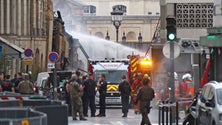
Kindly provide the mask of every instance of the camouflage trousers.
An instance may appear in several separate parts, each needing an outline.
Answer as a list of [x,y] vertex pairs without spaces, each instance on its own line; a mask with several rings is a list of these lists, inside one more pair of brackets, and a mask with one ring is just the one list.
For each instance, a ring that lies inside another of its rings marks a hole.
[[77,97],[79,98],[71,98],[72,113],[72,117],[75,119],[77,115],[77,113],[79,113],[79,117],[80,119],[84,118],[83,113],[83,108],[82,101],[81,97]]

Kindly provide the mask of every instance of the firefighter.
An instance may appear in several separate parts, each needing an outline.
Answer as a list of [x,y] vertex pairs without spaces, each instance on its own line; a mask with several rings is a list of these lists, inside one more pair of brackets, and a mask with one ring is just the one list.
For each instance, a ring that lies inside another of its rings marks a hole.
[[151,87],[152,87],[152,84],[150,76],[148,74],[144,74],[143,79],[146,78],[150,80],[151,81],[147,84]]
[[[139,90],[142,86],[142,74],[140,73],[138,73],[136,78],[133,83],[131,87],[131,91],[132,89],[131,94],[132,96],[134,101],[134,103],[137,97],[137,93],[138,95]],[[141,102],[136,103],[138,104],[134,104],[134,110],[135,114],[139,113],[139,103]]]
[[[186,98],[184,99],[189,98],[193,98],[194,96],[194,86],[192,80],[192,76],[188,73],[184,74],[182,77],[182,81],[180,85],[180,92],[181,98]],[[189,106],[189,103],[182,103],[180,106],[180,110],[185,112]]]
[[181,95],[185,95],[182,97],[189,98],[193,98],[195,93],[194,92],[194,85],[192,81],[192,76],[188,73],[186,73],[186,74],[182,76],[183,83],[182,81],[181,85],[180,89],[181,87]]
[[70,84],[68,86],[68,91],[70,95],[71,104],[72,108],[72,116],[73,120],[77,120],[76,116],[78,111],[79,115],[80,120],[86,120],[83,115],[83,109],[82,102],[81,93],[80,95],[81,88],[79,84],[78,82],[77,84],[77,79],[78,79],[76,75],[72,76],[72,77],[70,81]]

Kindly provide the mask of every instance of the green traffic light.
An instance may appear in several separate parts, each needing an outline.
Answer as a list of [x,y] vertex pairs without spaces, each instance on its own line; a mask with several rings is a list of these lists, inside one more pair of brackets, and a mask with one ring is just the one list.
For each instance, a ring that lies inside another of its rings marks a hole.
[[172,90],[171,87],[168,87],[168,90],[171,91]]
[[171,33],[169,34],[168,35],[168,39],[172,41],[175,40],[176,37],[175,34]]

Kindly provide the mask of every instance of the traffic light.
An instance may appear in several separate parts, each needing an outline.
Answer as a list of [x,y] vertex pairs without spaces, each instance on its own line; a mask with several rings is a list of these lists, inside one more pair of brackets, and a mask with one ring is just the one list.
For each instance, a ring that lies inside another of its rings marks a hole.
[[173,89],[170,87],[168,87],[168,90],[171,91]]
[[167,23],[166,30],[167,28],[167,39],[168,41],[172,41],[176,40],[176,20],[174,16],[170,17],[172,16],[168,16],[166,19]]

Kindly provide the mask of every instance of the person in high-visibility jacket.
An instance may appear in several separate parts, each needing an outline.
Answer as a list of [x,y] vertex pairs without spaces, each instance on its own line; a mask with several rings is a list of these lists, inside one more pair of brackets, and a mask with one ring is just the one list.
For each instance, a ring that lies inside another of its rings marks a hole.
[[[182,78],[183,81],[181,82],[180,89],[181,98],[187,99],[188,98],[193,98],[195,94],[194,91],[195,91],[193,81],[192,83],[192,78],[191,74],[187,73],[183,75]],[[181,112],[182,110],[186,112],[184,113],[188,113],[185,111],[187,111],[190,104],[191,103],[181,103],[180,108]]]
[[[143,85],[142,82],[142,74],[140,73],[138,73],[136,78],[132,84],[131,87],[131,96],[133,97],[133,101],[135,102],[137,97],[137,95],[139,91],[139,90],[142,86]],[[139,108],[140,102],[136,103],[138,104],[134,104],[134,110],[135,114],[139,113]]]
[[184,75],[183,74],[182,79],[183,79],[182,88],[184,95],[185,98],[193,98],[195,93],[195,91],[194,84],[192,80],[192,76],[188,73]]

